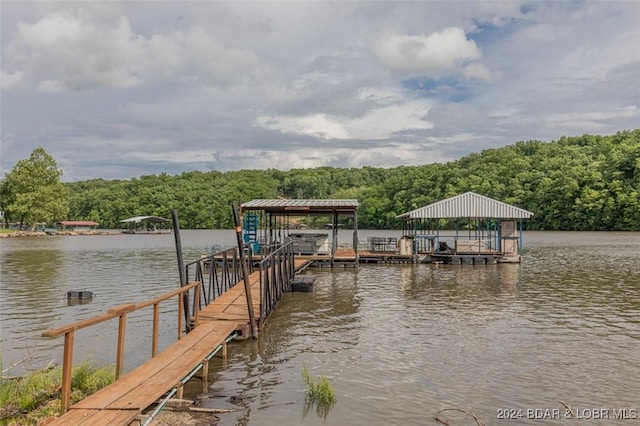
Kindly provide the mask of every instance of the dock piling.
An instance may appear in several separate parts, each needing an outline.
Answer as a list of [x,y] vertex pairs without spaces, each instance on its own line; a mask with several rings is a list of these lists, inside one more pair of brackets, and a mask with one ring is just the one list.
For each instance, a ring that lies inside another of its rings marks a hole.
[[[180,282],[181,288],[187,284],[181,243],[180,230],[177,210],[173,209],[172,212],[172,217],[176,250],[179,272]],[[187,331],[190,331],[189,310],[188,294],[183,293],[183,311],[185,318],[185,326]]]
[[242,226],[237,204],[233,203],[232,207],[234,218],[235,229],[239,254],[239,260],[241,265],[246,298],[251,330],[251,335],[254,339],[258,337],[257,325],[255,318],[251,292],[251,285],[249,281],[249,272],[244,257],[244,248],[242,236]]

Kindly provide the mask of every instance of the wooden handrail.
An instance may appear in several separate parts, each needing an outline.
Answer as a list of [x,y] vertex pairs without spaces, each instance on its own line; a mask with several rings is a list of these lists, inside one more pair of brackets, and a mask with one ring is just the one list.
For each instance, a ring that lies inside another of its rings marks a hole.
[[108,309],[107,312],[109,314],[114,314],[120,316],[136,310],[136,305],[134,304],[123,304],[125,305],[121,305]]
[[182,295],[195,287],[195,323],[197,327],[200,301],[200,282],[195,281],[156,298],[136,304],[124,304],[108,309],[107,313],[83,320],[55,329],[43,331],[41,337],[56,337],[64,334],[65,338],[62,371],[61,398],[61,404],[63,412],[68,411],[70,402],[74,339],[75,331],[84,328],[92,326],[119,317],[118,342],[116,356],[116,380],[121,376],[123,369],[124,346],[126,327],[126,315],[130,313],[153,305],[152,357],[157,356],[159,320],[159,304],[168,299],[178,296],[178,340],[182,334]]
[[193,288],[201,282],[195,281],[190,283],[185,286],[172,291],[156,298],[143,302],[139,303],[135,305],[136,310],[156,304],[181,294]]
[[[73,331],[91,326],[117,317],[120,315],[112,312],[124,306],[131,306],[131,304],[127,304],[109,309],[106,314],[101,315],[84,320],[78,321],[68,325],[55,329],[45,331],[40,335],[43,337],[56,337],[71,331]],[[133,304],[134,308],[129,313],[158,303],[183,293],[193,288],[200,283],[198,282],[193,282],[185,286],[177,289],[156,298],[143,302],[137,304]]]
[[43,337],[56,337],[73,331],[91,326],[117,317],[118,315],[106,313],[101,315],[77,322],[55,329],[45,331],[40,335]]

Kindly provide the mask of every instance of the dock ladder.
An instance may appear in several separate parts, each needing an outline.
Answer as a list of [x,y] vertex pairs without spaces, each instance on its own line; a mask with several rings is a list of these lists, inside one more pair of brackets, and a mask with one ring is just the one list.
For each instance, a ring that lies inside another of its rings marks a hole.
[[257,253],[258,243],[257,235],[258,227],[258,215],[253,213],[249,213],[245,215],[243,226],[243,239],[245,244],[251,244],[253,250]]

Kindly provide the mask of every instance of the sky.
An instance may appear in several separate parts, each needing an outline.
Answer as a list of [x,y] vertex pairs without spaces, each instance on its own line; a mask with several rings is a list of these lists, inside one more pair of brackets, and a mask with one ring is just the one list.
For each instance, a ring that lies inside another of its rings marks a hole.
[[329,167],[390,167],[448,162],[487,149],[503,147],[524,140],[556,140],[563,136],[606,135],[640,127],[640,1],[237,1],[1,1],[0,124],[0,178],[39,146],[54,157],[65,182],[93,179],[127,179],[154,174],[178,175],[184,172]]

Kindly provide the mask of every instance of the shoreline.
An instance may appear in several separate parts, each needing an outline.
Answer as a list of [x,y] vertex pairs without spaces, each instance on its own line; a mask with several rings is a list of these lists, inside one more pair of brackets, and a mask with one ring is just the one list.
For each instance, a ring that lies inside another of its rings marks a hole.
[[124,233],[122,231],[114,230],[108,230],[100,231],[102,230],[82,231],[72,231],[61,230],[57,231],[26,231],[4,232],[0,233],[0,238],[34,237],[43,236],[73,236],[96,235],[120,235]]

